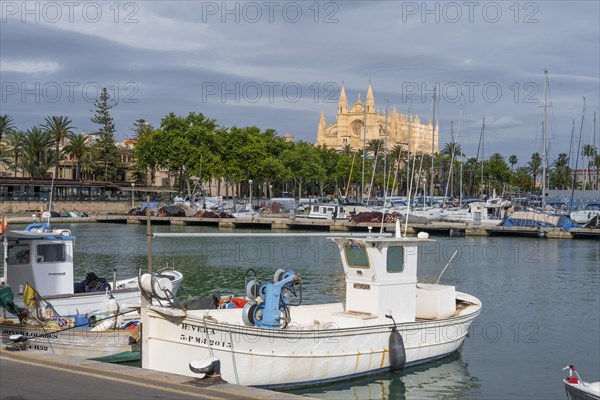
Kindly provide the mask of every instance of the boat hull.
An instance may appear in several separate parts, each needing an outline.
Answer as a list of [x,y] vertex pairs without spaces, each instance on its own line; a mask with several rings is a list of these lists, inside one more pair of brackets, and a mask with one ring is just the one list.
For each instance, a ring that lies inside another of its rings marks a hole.
[[571,384],[564,380],[565,388],[567,396],[570,400],[600,400],[600,392],[595,392],[585,387],[581,384]]
[[[159,313],[160,307],[152,307],[143,311],[144,336],[143,367],[155,370],[193,376],[189,369],[189,362],[207,357],[216,357],[220,360],[222,378],[230,382],[244,385],[275,388],[303,386],[367,375],[390,370],[389,336],[393,325],[360,321],[346,323],[342,320],[313,326],[289,327],[284,330],[261,329],[234,323],[218,322],[226,318],[231,321],[229,313],[240,312],[236,310],[211,311],[208,319],[201,316],[179,318]],[[432,321],[422,321],[398,324],[398,330],[403,338],[406,355],[406,365],[415,365],[447,356],[459,348],[467,334],[471,323],[480,311],[480,304],[464,315]],[[169,355],[167,361],[164,357],[165,353]]]
[[[81,314],[105,313],[109,311],[109,306],[108,302],[111,296],[116,300],[121,311],[134,308],[139,308],[141,304],[140,300],[141,296],[137,277],[133,278],[117,281],[117,289],[104,292],[92,292],[47,296],[43,297],[46,302],[52,305],[53,313],[62,316]],[[184,277],[179,271],[164,271],[161,275],[170,277],[172,286],[172,292],[175,296]],[[14,298],[14,303],[20,307],[25,307],[22,295]]]
[[21,351],[50,354],[61,356],[70,356],[84,358],[104,357],[125,352],[140,352],[140,343],[130,344],[130,337],[133,332],[128,330],[95,331],[83,329],[72,329],[55,331],[36,326],[14,323],[10,320],[0,320],[0,338],[3,348],[16,349],[9,337],[13,335],[23,335],[27,339],[20,348]]

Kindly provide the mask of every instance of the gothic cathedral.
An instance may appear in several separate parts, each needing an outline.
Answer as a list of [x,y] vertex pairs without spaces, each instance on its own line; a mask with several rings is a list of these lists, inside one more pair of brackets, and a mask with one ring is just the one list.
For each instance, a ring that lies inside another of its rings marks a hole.
[[[359,94],[358,99],[349,110],[345,91],[343,83],[338,103],[336,121],[330,125],[326,124],[324,112],[321,112],[317,136],[317,144],[341,150],[346,145],[350,145],[354,150],[362,149],[365,132],[365,120],[366,122],[366,140],[367,144],[373,139],[385,139],[386,129],[386,114],[375,110],[375,102],[370,82],[369,84],[366,97],[366,105],[362,102]],[[387,132],[388,150],[397,145],[402,145],[405,149],[409,149],[409,132],[410,134],[410,152],[430,154],[432,149],[432,123],[422,124],[417,116],[408,117],[404,114],[399,114],[394,106],[393,110],[387,116]],[[433,137],[434,152],[438,152],[438,138],[439,126],[436,126],[435,133]]]

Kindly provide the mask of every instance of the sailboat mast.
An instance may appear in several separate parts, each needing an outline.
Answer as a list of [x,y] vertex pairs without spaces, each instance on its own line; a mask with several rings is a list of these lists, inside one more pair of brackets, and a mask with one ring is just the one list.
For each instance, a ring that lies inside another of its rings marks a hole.
[[367,122],[366,107],[364,107],[364,124],[363,145],[362,165],[361,184],[361,203],[365,202],[364,201],[364,195],[365,191],[364,187],[365,179],[365,173],[366,151],[366,144],[367,126]]
[[484,142],[485,122],[485,118],[483,118],[481,133],[480,137],[481,153],[481,194],[484,194]]
[[463,181],[462,183],[463,175],[464,154],[463,149],[463,131],[462,131],[464,124],[463,117],[464,119],[464,98],[461,94],[461,111],[459,125],[460,138],[461,160],[460,164],[459,185],[459,207],[462,206],[463,188]]
[[386,111],[385,122],[384,145],[384,157],[383,178],[383,182],[384,192],[383,190],[384,209],[385,211],[385,207],[387,195],[387,186],[388,182],[386,178],[387,176],[387,155],[388,123],[388,99],[386,99]]
[[569,209],[572,210],[573,208],[574,192],[575,192],[577,176],[576,177],[577,172],[579,155],[579,151],[581,144],[581,140],[585,115],[586,103],[586,99],[584,95],[583,100],[583,110],[579,135],[578,144],[576,152],[577,153],[574,171],[573,170],[572,186],[572,190]]
[[433,206],[434,184],[434,161],[435,143],[435,139],[436,119],[435,121],[436,112],[435,108],[436,102],[436,88],[434,85],[433,100],[432,134],[431,157],[431,175],[430,190],[431,206]]
[[545,205],[546,187],[546,175],[547,155],[546,151],[547,123],[547,90],[548,86],[547,77],[548,71],[546,68],[544,71],[545,76],[544,91],[544,112],[543,135],[543,139],[542,170],[542,188],[541,205],[543,209]]
[[[410,168],[411,140],[411,134],[410,130],[411,124],[410,118],[411,120],[411,112],[412,100],[413,99],[409,98],[408,119],[408,135],[407,148],[408,146],[407,153],[407,204],[410,204],[409,192],[410,172]],[[414,166],[413,164],[413,168],[414,170]]]
[[572,155],[572,148],[574,135],[575,129],[575,120],[573,117],[572,122],[572,128],[570,142],[568,157],[568,165],[569,169],[571,167]]

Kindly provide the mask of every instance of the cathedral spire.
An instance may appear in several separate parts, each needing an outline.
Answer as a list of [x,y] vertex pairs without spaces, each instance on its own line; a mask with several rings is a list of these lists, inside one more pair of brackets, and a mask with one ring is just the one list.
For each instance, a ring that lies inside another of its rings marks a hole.
[[325,128],[326,126],[326,121],[324,112],[322,109],[319,124],[319,129],[321,129],[321,127]]
[[375,102],[370,81],[369,80],[369,84],[366,97],[366,101],[367,113],[373,113],[375,110]]
[[326,123],[324,111],[322,109],[320,119],[318,126],[318,130],[317,135],[318,135],[318,139],[324,139],[324,138],[326,131]]
[[344,87],[344,83],[342,82],[341,90],[339,99],[338,104],[338,114],[347,113],[348,108],[348,104]]

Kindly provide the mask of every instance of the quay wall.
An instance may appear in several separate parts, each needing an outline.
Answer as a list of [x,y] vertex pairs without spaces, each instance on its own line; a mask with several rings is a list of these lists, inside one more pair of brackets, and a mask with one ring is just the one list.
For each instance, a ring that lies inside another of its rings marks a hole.
[[[131,208],[131,201],[58,201],[52,203],[52,211],[74,211],[90,213],[127,213]],[[46,206],[46,202],[38,201],[6,201],[0,203],[0,213],[29,213],[40,212],[41,208]]]

